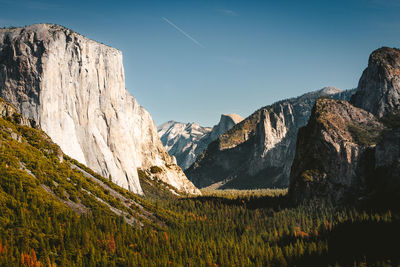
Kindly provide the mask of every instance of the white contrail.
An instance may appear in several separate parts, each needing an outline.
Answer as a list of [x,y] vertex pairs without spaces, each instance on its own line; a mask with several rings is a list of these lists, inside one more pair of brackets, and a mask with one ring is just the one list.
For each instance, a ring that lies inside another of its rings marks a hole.
[[185,36],[194,42],[194,43],[203,48],[205,48],[202,44],[192,37],[187,33],[180,28],[172,22],[171,21],[164,17],[162,17],[162,19],[172,26],[177,30],[183,34]]

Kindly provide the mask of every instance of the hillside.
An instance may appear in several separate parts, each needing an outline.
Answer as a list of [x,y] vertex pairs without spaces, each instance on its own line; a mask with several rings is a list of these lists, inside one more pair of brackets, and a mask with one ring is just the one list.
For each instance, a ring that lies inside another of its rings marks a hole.
[[[202,197],[177,197],[177,190],[156,177],[160,170],[154,167],[149,171],[138,171],[145,197],[139,197],[120,187],[66,156],[55,143],[29,120],[17,113],[13,107],[0,99],[0,249],[0,265],[5,266],[203,266],[242,266],[285,266],[290,265],[307,266],[317,263],[321,266],[338,263],[383,264],[389,260],[394,263],[400,261],[395,247],[388,245],[399,238],[398,216],[386,210],[366,212],[328,205],[318,208],[311,205],[295,207],[288,205],[284,191],[236,192],[211,193]],[[346,255],[349,236],[354,238],[350,245],[358,248],[356,254]],[[375,234],[364,235],[358,229]]]
[[168,153],[175,158],[177,163],[182,169],[186,169],[192,164],[199,153],[207,147],[206,139],[204,137],[208,135],[211,131],[212,127],[203,127],[195,123],[182,123],[173,121],[169,121],[158,126],[158,132],[160,139]]
[[366,196],[371,188],[367,188],[368,180],[372,179],[374,160],[374,149],[379,142],[383,133],[387,129],[370,113],[362,109],[353,106],[347,102],[328,99],[318,99],[315,105],[310,119],[307,125],[299,130],[295,159],[292,166],[291,173],[290,194],[295,202],[300,203],[307,199],[328,199],[335,203],[353,201]]
[[158,175],[163,181],[188,193],[200,193],[186,177],[179,167],[168,168],[175,164],[165,150],[158,136],[157,129],[150,115],[126,89],[122,52],[116,49],[94,41],[62,26],[51,24],[37,24],[24,27],[0,29],[0,97],[13,104],[22,115],[35,121],[48,136],[68,155],[103,176],[109,178],[118,185],[135,193],[142,194],[137,172],[138,168],[149,170],[154,165],[163,170]]
[[[18,262],[21,252],[26,259],[36,254],[36,258],[45,264],[50,263],[64,264],[74,258],[77,264],[91,265],[96,262],[107,262],[108,257],[119,258],[120,254],[114,250],[116,246],[122,249],[128,246],[130,238],[137,236],[137,229],[151,226],[157,229],[165,228],[165,222],[154,214],[155,209],[153,205],[95,173],[91,170],[65,155],[57,145],[40,129],[31,127],[33,122],[20,115],[15,108],[0,98],[0,189],[0,204],[2,212],[0,218],[2,256],[0,262]],[[108,254],[104,256],[98,241]]]
[[299,130],[295,159],[292,166],[289,193],[292,200],[297,203],[312,199],[319,201],[328,199],[335,203],[356,203],[360,201],[367,201],[372,206],[379,204],[385,206],[396,207],[400,197],[400,132],[399,128],[400,108],[400,49],[383,47],[372,52],[367,67],[364,71],[355,93],[352,97],[350,102],[325,99],[319,99],[315,105],[308,124]]
[[349,99],[354,92],[353,90],[343,91],[333,87],[327,87],[320,90],[308,93],[298,97],[280,101],[260,109],[237,124],[209,145],[205,151],[198,156],[196,162],[184,172],[190,180],[198,187],[202,188],[207,187],[226,189],[226,188],[245,189],[268,188],[278,187],[283,188],[289,185],[290,170],[295,154],[296,141],[298,129],[306,124],[311,113],[312,108],[317,98],[323,96],[327,96],[338,99]]

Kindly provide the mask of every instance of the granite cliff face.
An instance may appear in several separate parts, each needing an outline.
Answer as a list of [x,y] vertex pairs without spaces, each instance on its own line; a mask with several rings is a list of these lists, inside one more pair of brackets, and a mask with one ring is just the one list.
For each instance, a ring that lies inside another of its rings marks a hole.
[[385,127],[372,114],[362,109],[353,106],[347,102],[328,99],[318,99],[314,107],[308,124],[299,130],[296,153],[294,161],[291,169],[289,194],[294,202],[299,203],[306,199],[320,198],[329,199],[333,202],[338,202],[354,200],[365,193],[368,176],[373,168],[374,156],[374,148]]
[[222,114],[219,123],[213,127],[208,137],[207,136],[208,141],[206,142],[210,143],[216,140],[220,136],[229,130],[235,125],[243,120],[244,119],[240,116],[236,114]]
[[137,168],[146,169],[158,165],[163,171],[158,175],[160,179],[172,184],[179,190],[194,193],[200,193],[186,178],[180,168],[173,168],[173,161],[163,147],[159,139],[156,128],[149,113],[138,104],[135,98],[128,93],[125,88],[124,71],[122,61],[122,53],[118,50],[88,39],[72,31],[60,26],[47,24],[38,24],[23,28],[0,29],[0,96],[11,103],[25,116],[36,121],[40,126],[65,153],[96,171],[103,176],[112,178],[113,182],[136,193],[142,193],[138,178]]
[[20,125],[26,126],[34,128],[37,128],[36,122],[34,120],[25,118],[25,117],[20,115],[16,109],[15,107],[5,101],[1,98],[0,99],[0,117],[3,118],[13,118],[14,122]]
[[190,167],[196,159],[196,158],[203,150],[207,148],[208,144],[217,139],[222,134],[233,127],[236,124],[243,119],[237,114],[222,114],[219,123],[212,128],[210,127],[203,127],[195,123],[181,123],[173,121],[166,122],[158,127],[158,132],[162,142],[169,154],[175,157],[179,166],[184,170]]
[[[378,193],[391,194],[399,196],[400,188],[400,127],[399,126],[388,129],[388,131],[383,133],[381,140],[377,145],[375,151],[375,176],[376,180],[371,184],[375,187],[371,190]],[[396,119],[400,122],[400,116]]]
[[281,101],[269,106],[262,108],[251,115],[220,136],[216,141],[211,143],[205,151],[199,155],[195,163],[185,172],[189,179],[198,187],[206,187],[211,185],[218,188],[249,188],[282,187],[288,186],[290,169],[294,157],[297,134],[298,129],[306,124],[311,113],[311,109],[318,97],[325,96],[342,99],[349,99],[353,91],[342,91],[333,87],[327,87],[318,91],[312,92],[299,97]]
[[370,112],[380,118],[389,113],[398,112],[400,109],[400,49],[384,47],[374,51],[370,56],[368,66],[364,71],[361,78],[356,92],[350,101],[354,106],[359,107]]
[[399,49],[381,48],[371,54],[368,65],[361,78],[356,92],[351,99],[352,104],[342,101],[319,99],[313,109],[313,113],[306,127],[299,130],[295,159],[291,169],[289,196],[294,203],[300,203],[305,200],[316,199],[328,199],[335,203],[352,202],[359,200],[375,199],[381,201],[385,199],[392,203],[400,200],[400,119],[399,106],[400,54]]

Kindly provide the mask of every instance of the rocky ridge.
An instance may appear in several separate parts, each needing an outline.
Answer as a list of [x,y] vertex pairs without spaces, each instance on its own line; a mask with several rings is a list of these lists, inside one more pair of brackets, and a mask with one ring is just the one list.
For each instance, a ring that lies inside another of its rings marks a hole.
[[295,159],[291,171],[291,181],[289,191],[289,196],[296,204],[309,200],[329,200],[334,203],[344,203],[372,199],[385,202],[391,206],[400,199],[400,134],[399,90],[400,74],[397,70],[400,65],[400,54],[398,49],[384,47],[373,52],[370,57],[368,66],[361,77],[358,87],[350,102],[319,99],[313,109],[313,113],[307,125],[299,130]]
[[[0,98],[0,148],[2,152],[0,158],[2,185],[17,183],[25,184],[24,189],[31,195],[38,195],[53,205],[61,204],[57,210],[70,209],[79,214],[91,215],[95,206],[105,213],[123,218],[131,226],[143,227],[145,223],[163,226],[166,225],[147,208],[148,204],[141,198],[117,186],[76,161],[65,155],[58,145],[54,143],[51,139],[34,121],[23,116],[9,103]],[[2,190],[2,199],[13,199],[12,191]]]
[[354,105],[370,112],[379,118],[384,116],[389,113],[399,112],[400,108],[400,50],[396,48],[383,47],[376,50],[370,55],[368,65],[361,76],[357,90],[350,102]]
[[65,153],[121,186],[133,192],[141,194],[142,190],[139,182],[137,170],[142,169],[146,170],[153,166],[157,166],[163,170],[158,175],[160,179],[187,193],[200,193],[186,177],[179,167],[174,167],[174,162],[165,150],[158,136],[156,127],[150,115],[126,90],[122,57],[122,53],[118,50],[96,42],[61,26],[49,24],[38,24],[22,28],[0,29],[0,96],[11,103],[26,117],[35,121],[61,148]]
[[195,123],[181,123],[173,121],[169,121],[159,126],[158,127],[158,132],[162,143],[170,155],[176,158],[178,165],[184,170],[190,167],[196,159],[198,155],[208,146],[208,144],[215,140],[222,134],[233,127],[236,124],[243,119],[237,114],[222,114],[219,123],[212,128],[210,127],[203,127]]
[[373,162],[373,150],[381,134],[385,128],[371,113],[356,107],[345,101],[339,101],[328,99],[318,99],[314,107],[308,124],[299,130],[296,153],[294,161],[291,169],[289,194],[297,204],[305,199],[318,198],[322,197],[333,202],[350,201],[356,199],[364,194],[366,189],[366,182],[371,171],[370,167]]
[[287,187],[289,183],[290,168],[294,158],[297,135],[298,129],[306,124],[311,113],[312,108],[317,98],[321,96],[327,96],[339,99],[349,99],[354,91],[345,91],[332,87],[326,87],[320,90],[305,94],[299,97],[280,101],[260,109],[236,125],[213,142],[198,157],[195,163],[185,172],[189,179],[198,187],[206,187],[218,183],[218,188],[236,188],[241,189],[275,187]]

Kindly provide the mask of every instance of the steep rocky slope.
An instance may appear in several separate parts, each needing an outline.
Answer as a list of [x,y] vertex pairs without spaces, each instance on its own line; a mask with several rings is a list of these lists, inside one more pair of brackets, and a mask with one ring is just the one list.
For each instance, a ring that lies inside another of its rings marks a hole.
[[38,24],[22,28],[0,29],[0,96],[13,104],[25,116],[36,121],[40,126],[61,148],[68,155],[89,167],[105,177],[109,177],[117,184],[136,193],[142,193],[137,172],[138,168],[147,170],[153,166],[158,166],[163,170],[157,175],[164,181],[185,192],[200,193],[185,176],[179,167],[173,164],[173,161],[163,147],[159,139],[156,128],[150,116],[125,89],[124,71],[122,61],[122,53],[118,50],[88,39],[72,31],[60,26],[47,24]]
[[162,142],[169,154],[175,157],[179,166],[184,170],[191,166],[196,158],[208,145],[210,143],[218,138],[222,134],[233,127],[236,124],[243,119],[237,114],[222,114],[219,123],[212,128],[199,126],[197,123],[181,123],[173,121],[166,122],[158,127],[158,132]]
[[364,71],[361,78],[356,92],[350,101],[354,106],[362,108],[370,112],[380,118],[389,113],[400,111],[400,50],[395,48],[382,47],[371,54],[369,59],[368,66]]
[[252,188],[275,187],[288,187],[290,169],[294,156],[298,129],[306,124],[311,113],[311,109],[318,97],[325,96],[341,99],[349,99],[353,91],[342,91],[333,87],[327,87],[320,90],[305,94],[299,97],[280,101],[260,109],[236,125],[230,130],[220,136],[215,142],[211,143],[205,151],[199,155],[195,163],[185,172],[189,179],[198,187],[206,187],[214,184],[214,187],[229,188]]
[[188,219],[189,208],[182,210],[182,206],[173,210],[162,205],[158,205],[156,201],[170,201],[171,205],[176,205],[176,201],[181,198],[176,196],[177,189],[153,176],[140,171],[140,179],[145,196],[140,196],[120,187],[64,154],[58,145],[53,142],[48,135],[39,128],[30,127],[32,121],[20,115],[15,108],[0,98],[0,256],[0,266],[139,266],[162,265],[165,260],[160,256],[165,249],[165,245],[171,243],[171,249],[179,243],[181,247],[185,247],[186,241],[182,239],[182,233],[196,221]]
[[168,153],[172,156],[176,158],[177,164],[183,169],[188,168],[194,161],[199,152],[205,149],[208,144],[203,141],[205,141],[204,137],[210,133],[212,127],[203,127],[195,123],[182,123],[174,121],[169,121],[165,123],[158,126],[158,132],[160,139]]
[[379,202],[385,200],[386,205],[400,200],[400,121],[398,85],[400,74],[397,70],[400,63],[399,49],[382,48],[373,52],[370,57],[369,63],[361,78],[356,92],[350,100],[355,106],[347,102],[322,99],[318,100],[314,108],[313,113],[306,127],[300,129],[297,143],[296,154],[291,171],[291,181],[289,191],[290,198],[296,203],[311,199],[328,199],[335,203],[340,203],[363,199],[374,199]]
[[[141,226],[154,223],[163,225],[161,221],[154,216],[151,210],[147,209],[150,205],[130,192],[121,188],[95,173],[86,167],[64,155],[59,146],[52,142],[49,136],[36,126],[33,120],[29,120],[23,116],[11,105],[0,98],[0,189],[0,205],[3,211],[12,209],[11,205],[3,206],[6,202],[11,203],[16,197],[11,185],[21,183],[30,199],[36,197],[45,200],[49,206],[57,206],[60,211],[72,210],[79,214],[89,214],[100,211],[113,217],[121,216],[129,225]],[[7,228],[2,225],[2,229]]]
[[385,127],[372,114],[362,109],[353,106],[347,102],[328,99],[318,99],[314,107],[308,124],[299,130],[296,153],[292,168],[289,194],[296,203],[306,199],[322,197],[337,202],[355,199],[365,193],[367,177],[371,172],[374,162],[374,148]]
[[243,120],[244,119],[240,116],[236,114],[222,114],[219,123],[212,128],[212,130],[209,135],[208,140],[209,143],[216,140],[217,138],[229,130],[235,125]]

